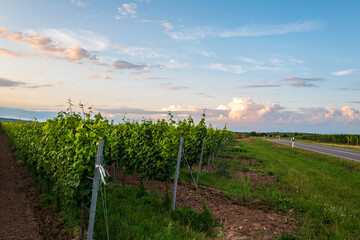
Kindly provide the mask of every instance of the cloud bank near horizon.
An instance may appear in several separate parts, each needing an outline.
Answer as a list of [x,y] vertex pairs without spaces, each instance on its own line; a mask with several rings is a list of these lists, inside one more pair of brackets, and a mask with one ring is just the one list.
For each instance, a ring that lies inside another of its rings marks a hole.
[[[286,131],[299,131],[316,132],[316,129],[326,133],[345,131],[347,126],[360,126],[360,112],[348,106],[344,106],[340,108],[322,107],[301,108],[297,111],[289,111],[283,106],[273,103],[257,103],[250,97],[234,97],[231,102],[221,105],[214,109],[209,109],[188,105],[172,105],[155,110],[149,110],[133,108],[112,108],[104,106],[100,107],[93,106],[94,112],[101,112],[105,117],[119,121],[125,116],[128,119],[140,120],[144,118],[156,120],[159,119],[168,119],[170,111],[176,119],[182,119],[191,115],[195,120],[199,120],[205,110],[207,122],[216,127],[222,127],[226,124],[229,129],[235,131],[249,131],[259,129],[271,129],[271,127],[283,127],[287,126]],[[33,113],[33,116],[27,118],[38,117],[39,111],[44,116],[47,114],[53,118],[55,110],[41,110],[35,109],[31,110],[17,109],[21,112],[25,112],[27,117]],[[14,109],[4,107],[0,109],[0,115],[7,117],[19,117],[13,115]],[[359,134],[360,132],[360,127],[356,127]]]

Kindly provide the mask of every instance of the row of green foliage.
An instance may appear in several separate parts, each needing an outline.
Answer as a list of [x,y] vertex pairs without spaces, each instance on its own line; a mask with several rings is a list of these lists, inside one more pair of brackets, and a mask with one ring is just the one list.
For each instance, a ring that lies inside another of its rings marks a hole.
[[[59,200],[58,203],[69,207],[79,206],[81,202],[86,201],[91,193],[92,180],[88,178],[94,175],[94,161],[97,150],[97,144],[99,139],[103,139],[108,140],[111,129],[110,123],[99,114],[91,118],[88,116],[83,118],[80,114],[60,112],[57,117],[44,123],[35,122],[27,123],[2,123],[10,144],[16,150],[18,158],[23,160],[29,172],[38,178],[49,180],[46,182],[51,182],[52,190]],[[105,157],[109,154],[105,151]]]
[[305,135],[300,135],[296,137],[296,138],[300,140],[304,140],[315,141],[325,143],[339,144],[358,145],[360,140],[360,135],[354,135],[356,134],[351,135],[341,134],[325,135],[319,134],[309,134]]
[[197,125],[191,117],[182,121],[176,121],[171,117],[169,121],[161,120],[154,122],[150,120],[145,120],[138,122],[126,120],[122,123],[118,124],[111,123],[98,114],[92,118],[89,114],[82,114],[71,112],[60,112],[57,117],[42,123],[37,122],[23,123],[2,123],[3,127],[8,137],[9,142],[17,152],[17,156],[24,161],[29,171],[40,179],[46,179],[52,187],[52,191],[56,194],[59,204],[69,207],[79,206],[83,202],[89,202],[92,184],[91,178],[94,174],[94,163],[99,139],[105,139],[104,156],[104,164],[116,164],[129,174],[136,172],[144,179],[152,179],[167,181],[173,177],[175,170],[177,153],[179,146],[179,140],[182,135],[185,139],[184,150],[189,166],[198,161],[201,150],[202,140],[206,136],[206,143],[205,152],[220,150],[221,146],[231,137],[231,133],[225,129],[221,130],[214,129],[205,125],[205,114]]

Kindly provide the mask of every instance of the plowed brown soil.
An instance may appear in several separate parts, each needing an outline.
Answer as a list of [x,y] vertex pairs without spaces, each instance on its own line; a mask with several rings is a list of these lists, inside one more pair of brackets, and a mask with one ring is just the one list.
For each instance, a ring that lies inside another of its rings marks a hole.
[[32,178],[26,175],[24,169],[20,165],[20,161],[16,160],[6,141],[4,133],[0,125],[0,240],[34,240],[47,239],[70,239],[65,236],[59,236],[63,227],[61,221],[55,220],[56,216],[55,212],[49,209],[42,207],[40,203],[42,196],[38,195],[36,188],[31,184]]
[[[235,204],[225,197],[222,191],[207,187],[199,186],[199,191],[214,217],[223,224],[224,235],[224,239],[230,240],[241,239],[259,239],[261,232],[265,234],[262,239],[272,239],[284,232],[292,232],[297,229],[296,222],[292,214],[281,212],[262,206],[250,206]],[[203,211],[201,200],[195,186],[184,182],[179,182],[177,191],[176,204],[177,207],[189,207],[199,212]],[[165,194],[165,184],[160,181],[144,181],[145,188],[151,192],[155,191],[160,194]],[[124,183],[127,185],[135,185],[139,186],[140,182],[140,177],[135,174],[131,176],[126,176]],[[121,169],[117,168],[117,181],[121,185],[124,178]],[[171,197],[172,195],[173,183],[169,182],[169,191]],[[107,169],[113,174],[113,167]]]
[[35,239],[33,240],[44,239],[40,233],[40,230],[36,220],[35,214],[30,201],[27,195],[27,191],[29,187],[29,183],[25,181],[21,173],[18,169],[16,165],[7,143],[3,132],[0,128],[0,227],[0,239]]
[[243,138],[241,139],[234,139],[234,141],[241,142],[251,142],[252,141],[251,138]]

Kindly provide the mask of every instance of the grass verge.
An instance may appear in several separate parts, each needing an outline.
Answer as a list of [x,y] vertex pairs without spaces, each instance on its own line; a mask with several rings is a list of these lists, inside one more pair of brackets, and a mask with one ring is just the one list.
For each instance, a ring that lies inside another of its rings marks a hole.
[[[216,159],[215,163],[219,167],[211,172],[203,171],[200,176],[200,184],[222,190],[232,199],[239,199],[242,203],[253,204],[266,204],[283,211],[296,211],[301,229],[295,234],[302,239],[359,239],[360,233],[360,164],[358,163],[300,149],[295,149],[258,139],[251,142],[232,142],[222,156],[231,160]],[[265,175],[276,175],[278,178],[276,182],[265,185],[251,185],[248,178],[234,179],[233,172],[237,170],[255,172]],[[187,170],[182,170],[182,180],[187,181]],[[252,161],[241,161],[241,159],[256,160],[256,164],[251,165]]]

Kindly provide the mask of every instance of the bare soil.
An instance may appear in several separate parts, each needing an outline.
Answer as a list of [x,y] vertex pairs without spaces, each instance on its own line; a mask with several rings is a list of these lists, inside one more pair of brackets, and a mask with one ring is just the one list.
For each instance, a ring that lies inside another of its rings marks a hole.
[[256,165],[258,162],[258,161],[254,159],[248,160],[250,159],[240,159],[240,162],[246,164]]
[[241,142],[252,142],[252,139],[250,138],[243,138],[241,139],[234,139],[234,141]]
[[[261,230],[264,234],[263,239],[272,239],[284,232],[294,232],[297,228],[293,213],[286,213],[274,210],[268,207],[260,206],[250,206],[235,204],[225,197],[224,193],[216,189],[199,186],[199,191],[210,211],[217,220],[223,224],[223,229],[226,240],[245,239],[259,239]],[[177,191],[176,204],[177,207],[189,207],[199,212],[203,211],[203,207],[198,193],[195,186],[184,182],[179,182]],[[136,174],[129,176],[125,176],[121,173],[121,169],[117,167],[117,183],[120,185],[125,178],[124,184],[140,186],[140,177]],[[144,182],[145,188],[151,192],[156,191],[158,194],[163,196],[165,192],[165,183],[152,180]],[[173,183],[169,181],[169,193],[172,197]],[[113,175],[113,166],[107,168]]]
[[244,164],[249,164],[254,165],[258,164],[258,161],[254,159],[251,159],[251,160],[243,158],[244,159],[240,159],[236,157],[221,157],[220,159],[223,161],[234,162],[238,161],[239,163],[239,161]]
[[237,179],[240,178],[244,178],[248,177],[249,184],[253,186],[257,185],[258,184],[262,185],[266,185],[277,181],[277,176],[273,175],[262,175],[264,174],[249,171],[235,170],[233,172],[233,177]]
[[56,214],[49,209],[42,208],[40,202],[42,196],[39,196],[36,189],[32,184],[32,178],[25,175],[25,171],[20,165],[20,161],[16,160],[6,141],[4,133],[0,125],[0,227],[0,239],[8,240],[12,239],[17,240],[66,239],[59,236],[62,229],[62,225],[61,221],[54,221]]

